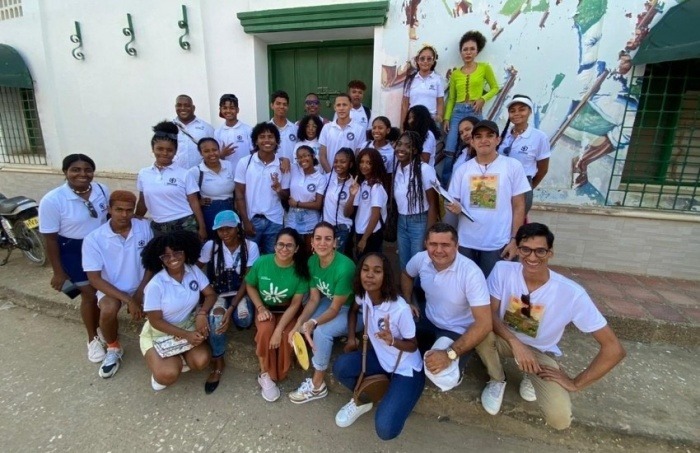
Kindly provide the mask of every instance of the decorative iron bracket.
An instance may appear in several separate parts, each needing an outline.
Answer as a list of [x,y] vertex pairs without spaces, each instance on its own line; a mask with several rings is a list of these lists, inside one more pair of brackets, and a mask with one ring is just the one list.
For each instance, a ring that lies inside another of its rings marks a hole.
[[189,33],[189,25],[187,15],[187,10],[185,5],[183,3],[182,8],[182,13],[183,19],[178,21],[178,27],[184,30],[184,34],[179,38],[179,43],[180,47],[184,50],[190,50],[191,46],[189,42],[184,39]]
[[128,43],[124,46],[125,52],[130,56],[137,56],[137,50],[130,45],[135,41],[135,34],[132,22],[131,14],[127,13],[127,18],[128,26],[122,30],[124,35],[131,38]]
[[80,25],[78,21],[74,21],[76,34],[70,35],[70,41],[78,45],[71,51],[73,57],[77,60],[84,60],[85,56],[80,49],[82,48],[82,39]]

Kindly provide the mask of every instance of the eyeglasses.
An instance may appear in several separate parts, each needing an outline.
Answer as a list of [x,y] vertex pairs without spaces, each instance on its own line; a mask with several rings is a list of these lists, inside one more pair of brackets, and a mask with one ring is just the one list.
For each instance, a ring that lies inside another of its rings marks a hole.
[[520,309],[521,313],[525,316],[529,318],[531,317],[531,308],[530,295],[528,294],[525,294],[521,295],[521,301],[526,306]]
[[422,56],[418,58],[418,61],[423,62],[430,62],[434,61],[434,57],[430,56]]
[[94,218],[98,218],[98,213],[91,202],[89,201],[83,201],[84,205],[86,206],[89,211],[91,217]]
[[281,249],[293,250],[296,246],[296,244],[292,243],[287,243],[277,242],[275,245],[276,249],[283,250]]
[[309,106],[315,105],[319,105],[320,103],[320,101],[318,100],[307,100],[306,99],[305,104]]
[[503,155],[508,156],[510,156],[509,155],[511,151],[511,146],[507,146],[501,151]]
[[518,249],[519,253],[523,256],[528,256],[532,253],[534,252],[536,257],[543,258],[546,256],[551,249],[545,248],[532,248],[524,246],[520,246]]
[[160,260],[164,262],[171,261],[169,260],[176,259],[181,259],[184,255],[184,251],[174,251],[170,254],[164,254],[159,256]]

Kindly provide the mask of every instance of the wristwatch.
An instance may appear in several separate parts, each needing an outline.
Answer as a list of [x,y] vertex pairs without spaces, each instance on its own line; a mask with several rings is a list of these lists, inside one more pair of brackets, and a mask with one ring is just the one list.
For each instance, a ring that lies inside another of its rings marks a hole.
[[453,361],[458,359],[458,355],[456,351],[453,348],[449,347],[446,350],[447,355],[449,359]]

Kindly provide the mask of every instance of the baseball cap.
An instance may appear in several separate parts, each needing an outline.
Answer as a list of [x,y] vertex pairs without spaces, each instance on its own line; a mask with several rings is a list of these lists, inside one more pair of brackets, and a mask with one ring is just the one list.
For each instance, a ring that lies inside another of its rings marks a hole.
[[495,122],[488,120],[480,120],[474,127],[472,131],[472,135],[474,135],[478,129],[482,128],[486,128],[494,132],[498,135],[500,133],[497,125]]
[[218,213],[215,217],[212,229],[216,230],[222,227],[236,227],[240,224],[240,220],[238,215],[234,211],[230,210],[226,210]]
[[506,108],[508,108],[514,104],[518,103],[526,105],[532,110],[533,109],[533,105],[532,101],[528,98],[524,97],[514,97],[506,104]]

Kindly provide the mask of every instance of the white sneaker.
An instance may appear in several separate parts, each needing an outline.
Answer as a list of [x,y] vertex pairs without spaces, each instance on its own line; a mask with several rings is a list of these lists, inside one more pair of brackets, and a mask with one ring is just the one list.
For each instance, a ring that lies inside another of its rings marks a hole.
[[339,410],[335,417],[335,421],[338,426],[342,428],[348,427],[354,423],[360,416],[371,410],[373,406],[372,402],[358,406],[356,404],[353,397],[353,399]]
[[311,378],[307,378],[296,391],[290,392],[288,396],[292,403],[301,404],[327,396],[328,392],[325,382],[322,382],[320,389],[316,389]]
[[155,379],[153,375],[151,377],[151,385],[154,391],[159,391],[164,390],[168,386],[158,383]]
[[537,400],[536,393],[534,387],[530,378],[527,374],[524,374],[519,387],[519,393],[522,399],[529,402],[533,402]]
[[278,387],[275,383],[270,377],[268,373],[262,373],[258,378],[258,382],[261,387],[261,394],[264,399],[269,402],[273,402],[279,399],[280,395],[280,391]]
[[103,346],[106,347],[107,343],[107,342],[100,327],[97,327],[96,331],[99,339]]
[[249,314],[248,306],[246,300],[244,299],[239,302],[239,303],[236,308],[237,312],[238,319],[241,320],[247,318]]
[[105,358],[102,362],[101,366],[98,372],[99,376],[106,379],[114,376],[120,367],[121,359],[123,355],[123,350],[120,348],[107,348],[107,352]]
[[482,405],[486,412],[492,415],[497,415],[500,410],[502,403],[506,385],[507,382],[489,381],[482,393],[481,400]]
[[106,355],[105,349],[98,336],[95,336],[91,342],[87,343],[88,353],[88,360],[94,363],[99,363],[103,361]]

